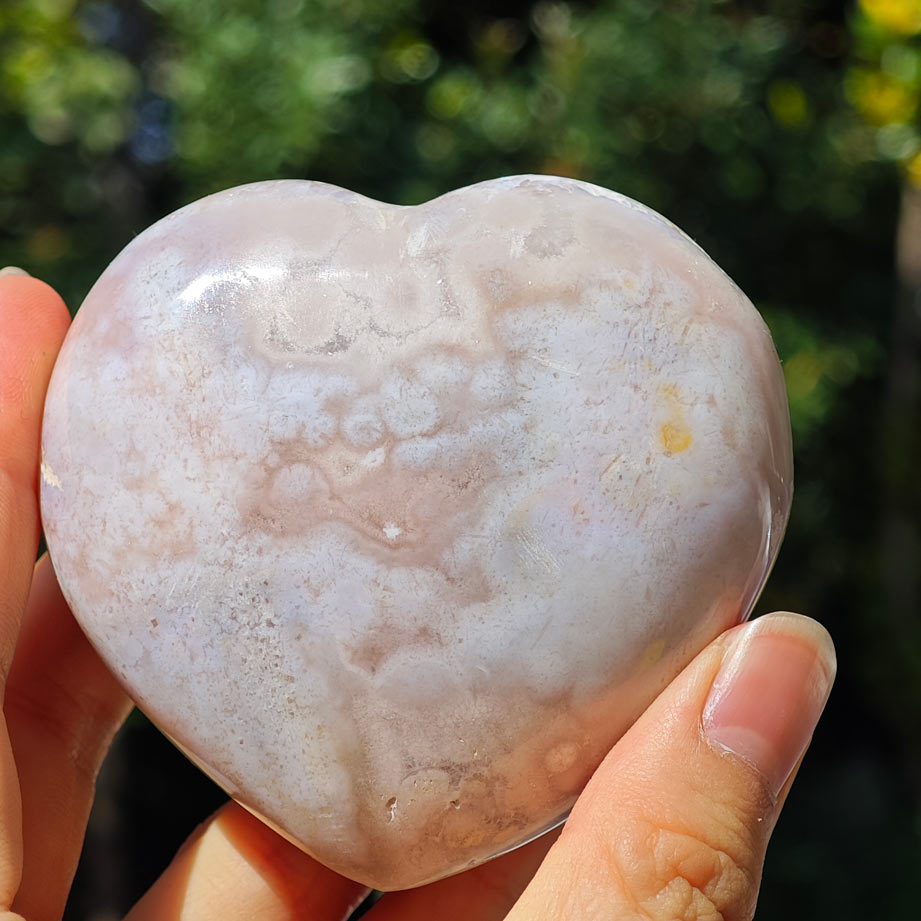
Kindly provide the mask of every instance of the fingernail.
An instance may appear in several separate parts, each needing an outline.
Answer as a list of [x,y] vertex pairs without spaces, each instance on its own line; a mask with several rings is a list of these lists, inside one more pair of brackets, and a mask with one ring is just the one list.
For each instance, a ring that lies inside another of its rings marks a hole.
[[9,276],[22,276],[31,277],[29,273],[20,267],[14,266],[8,266],[0,269],[0,277]]
[[793,614],[776,614],[760,618],[740,628],[714,682],[703,711],[703,730],[713,746],[741,757],[763,775],[775,797],[779,794],[808,745],[828,698],[836,671],[836,658],[833,644],[826,630],[812,619]]

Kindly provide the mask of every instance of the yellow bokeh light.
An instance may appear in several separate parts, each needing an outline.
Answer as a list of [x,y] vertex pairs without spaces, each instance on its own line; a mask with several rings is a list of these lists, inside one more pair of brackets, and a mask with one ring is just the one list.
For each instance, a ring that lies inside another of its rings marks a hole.
[[918,101],[916,94],[903,83],[882,72],[856,69],[849,76],[847,82],[848,95],[851,101],[869,123],[877,125],[884,125],[906,122],[912,119],[917,109]]
[[906,168],[907,177],[910,183],[917,188],[921,189],[921,151],[906,162]]
[[921,32],[921,0],[860,0],[860,5],[867,17],[873,21],[896,33],[904,35],[911,35]]
[[807,98],[801,86],[793,81],[781,80],[773,82],[768,91],[768,102],[769,108],[775,120],[787,127],[795,128],[803,125],[809,120],[810,112]]

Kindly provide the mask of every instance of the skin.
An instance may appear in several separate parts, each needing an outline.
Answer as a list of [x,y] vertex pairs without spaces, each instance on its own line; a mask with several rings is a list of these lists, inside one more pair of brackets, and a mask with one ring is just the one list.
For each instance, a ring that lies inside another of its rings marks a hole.
[[[709,742],[702,726],[707,696],[743,625],[716,639],[679,675],[608,755],[579,800],[564,830],[464,874],[415,890],[389,894],[366,916],[372,921],[422,921],[429,918],[523,921],[741,921],[752,918],[767,843],[793,779],[777,769],[805,746],[822,706],[787,739],[774,754],[760,753],[760,767]],[[4,707],[0,731],[0,921],[61,919],[81,848],[98,768],[131,704],[79,631],[64,602],[47,557],[33,567],[40,532],[37,493],[41,411],[49,374],[70,320],[64,304],[50,287],[26,276],[0,274],[0,687]],[[319,865],[234,804],[228,804],[196,831],[158,881],[128,916],[131,921],[284,921],[344,921],[368,890]],[[764,654],[781,670],[791,648],[828,661],[829,640],[819,626],[793,614],[770,615],[774,639]],[[798,690],[792,677],[780,691],[788,698],[809,691],[805,674]],[[768,686],[756,706],[779,709]]]

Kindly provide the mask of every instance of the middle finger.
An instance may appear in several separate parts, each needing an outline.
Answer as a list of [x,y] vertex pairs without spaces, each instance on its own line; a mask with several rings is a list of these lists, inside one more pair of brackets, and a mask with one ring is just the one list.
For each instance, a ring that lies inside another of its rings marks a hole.
[[12,907],[27,918],[51,918],[61,916],[80,853],[94,792],[96,774],[116,732],[132,705],[76,625],[59,588],[47,555],[36,566],[22,630],[7,685],[4,707],[12,748],[20,777],[24,860],[21,885]]
[[289,921],[345,921],[368,894],[368,887],[338,875],[320,864],[275,833],[236,803],[230,803],[204,824],[183,847],[164,873],[130,913],[126,921]]

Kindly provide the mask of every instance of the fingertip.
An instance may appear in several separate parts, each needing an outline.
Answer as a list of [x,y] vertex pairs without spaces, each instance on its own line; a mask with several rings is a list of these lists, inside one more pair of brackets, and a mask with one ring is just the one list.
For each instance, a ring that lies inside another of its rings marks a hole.
[[181,917],[190,921],[240,921],[258,918],[267,921],[287,921],[295,916],[325,921],[348,918],[369,893],[367,887],[334,873],[280,837],[237,804],[230,802],[209,819],[181,849],[165,872],[128,915],[129,921],[149,921]]
[[5,275],[0,277],[0,410],[24,401],[30,405],[22,407],[22,418],[29,418],[39,406],[32,405],[39,399],[43,402],[45,385],[55,357],[70,324],[70,315],[62,298],[49,284],[29,276]]
[[36,279],[24,276],[7,275],[0,278],[0,468],[16,482],[33,488],[38,462],[38,448],[40,424],[47,386],[55,360],[69,324],[69,315],[62,299],[50,286]]
[[832,640],[826,629],[812,619],[786,612],[760,617],[733,633],[728,650],[709,691],[702,713],[702,728],[711,746],[746,761],[766,782],[773,796],[778,797],[809,743],[829,696],[836,671],[836,658]]
[[46,335],[58,340],[62,339],[70,323],[70,314],[62,298],[49,284],[27,275],[3,274],[0,278],[0,327],[5,338],[8,330],[14,333],[31,332],[35,335]]
[[750,623],[759,625],[759,630],[763,633],[768,632],[788,637],[790,641],[804,643],[815,650],[830,680],[834,680],[837,670],[837,657],[834,642],[827,628],[819,622],[805,615],[788,611],[778,611],[761,616]]

